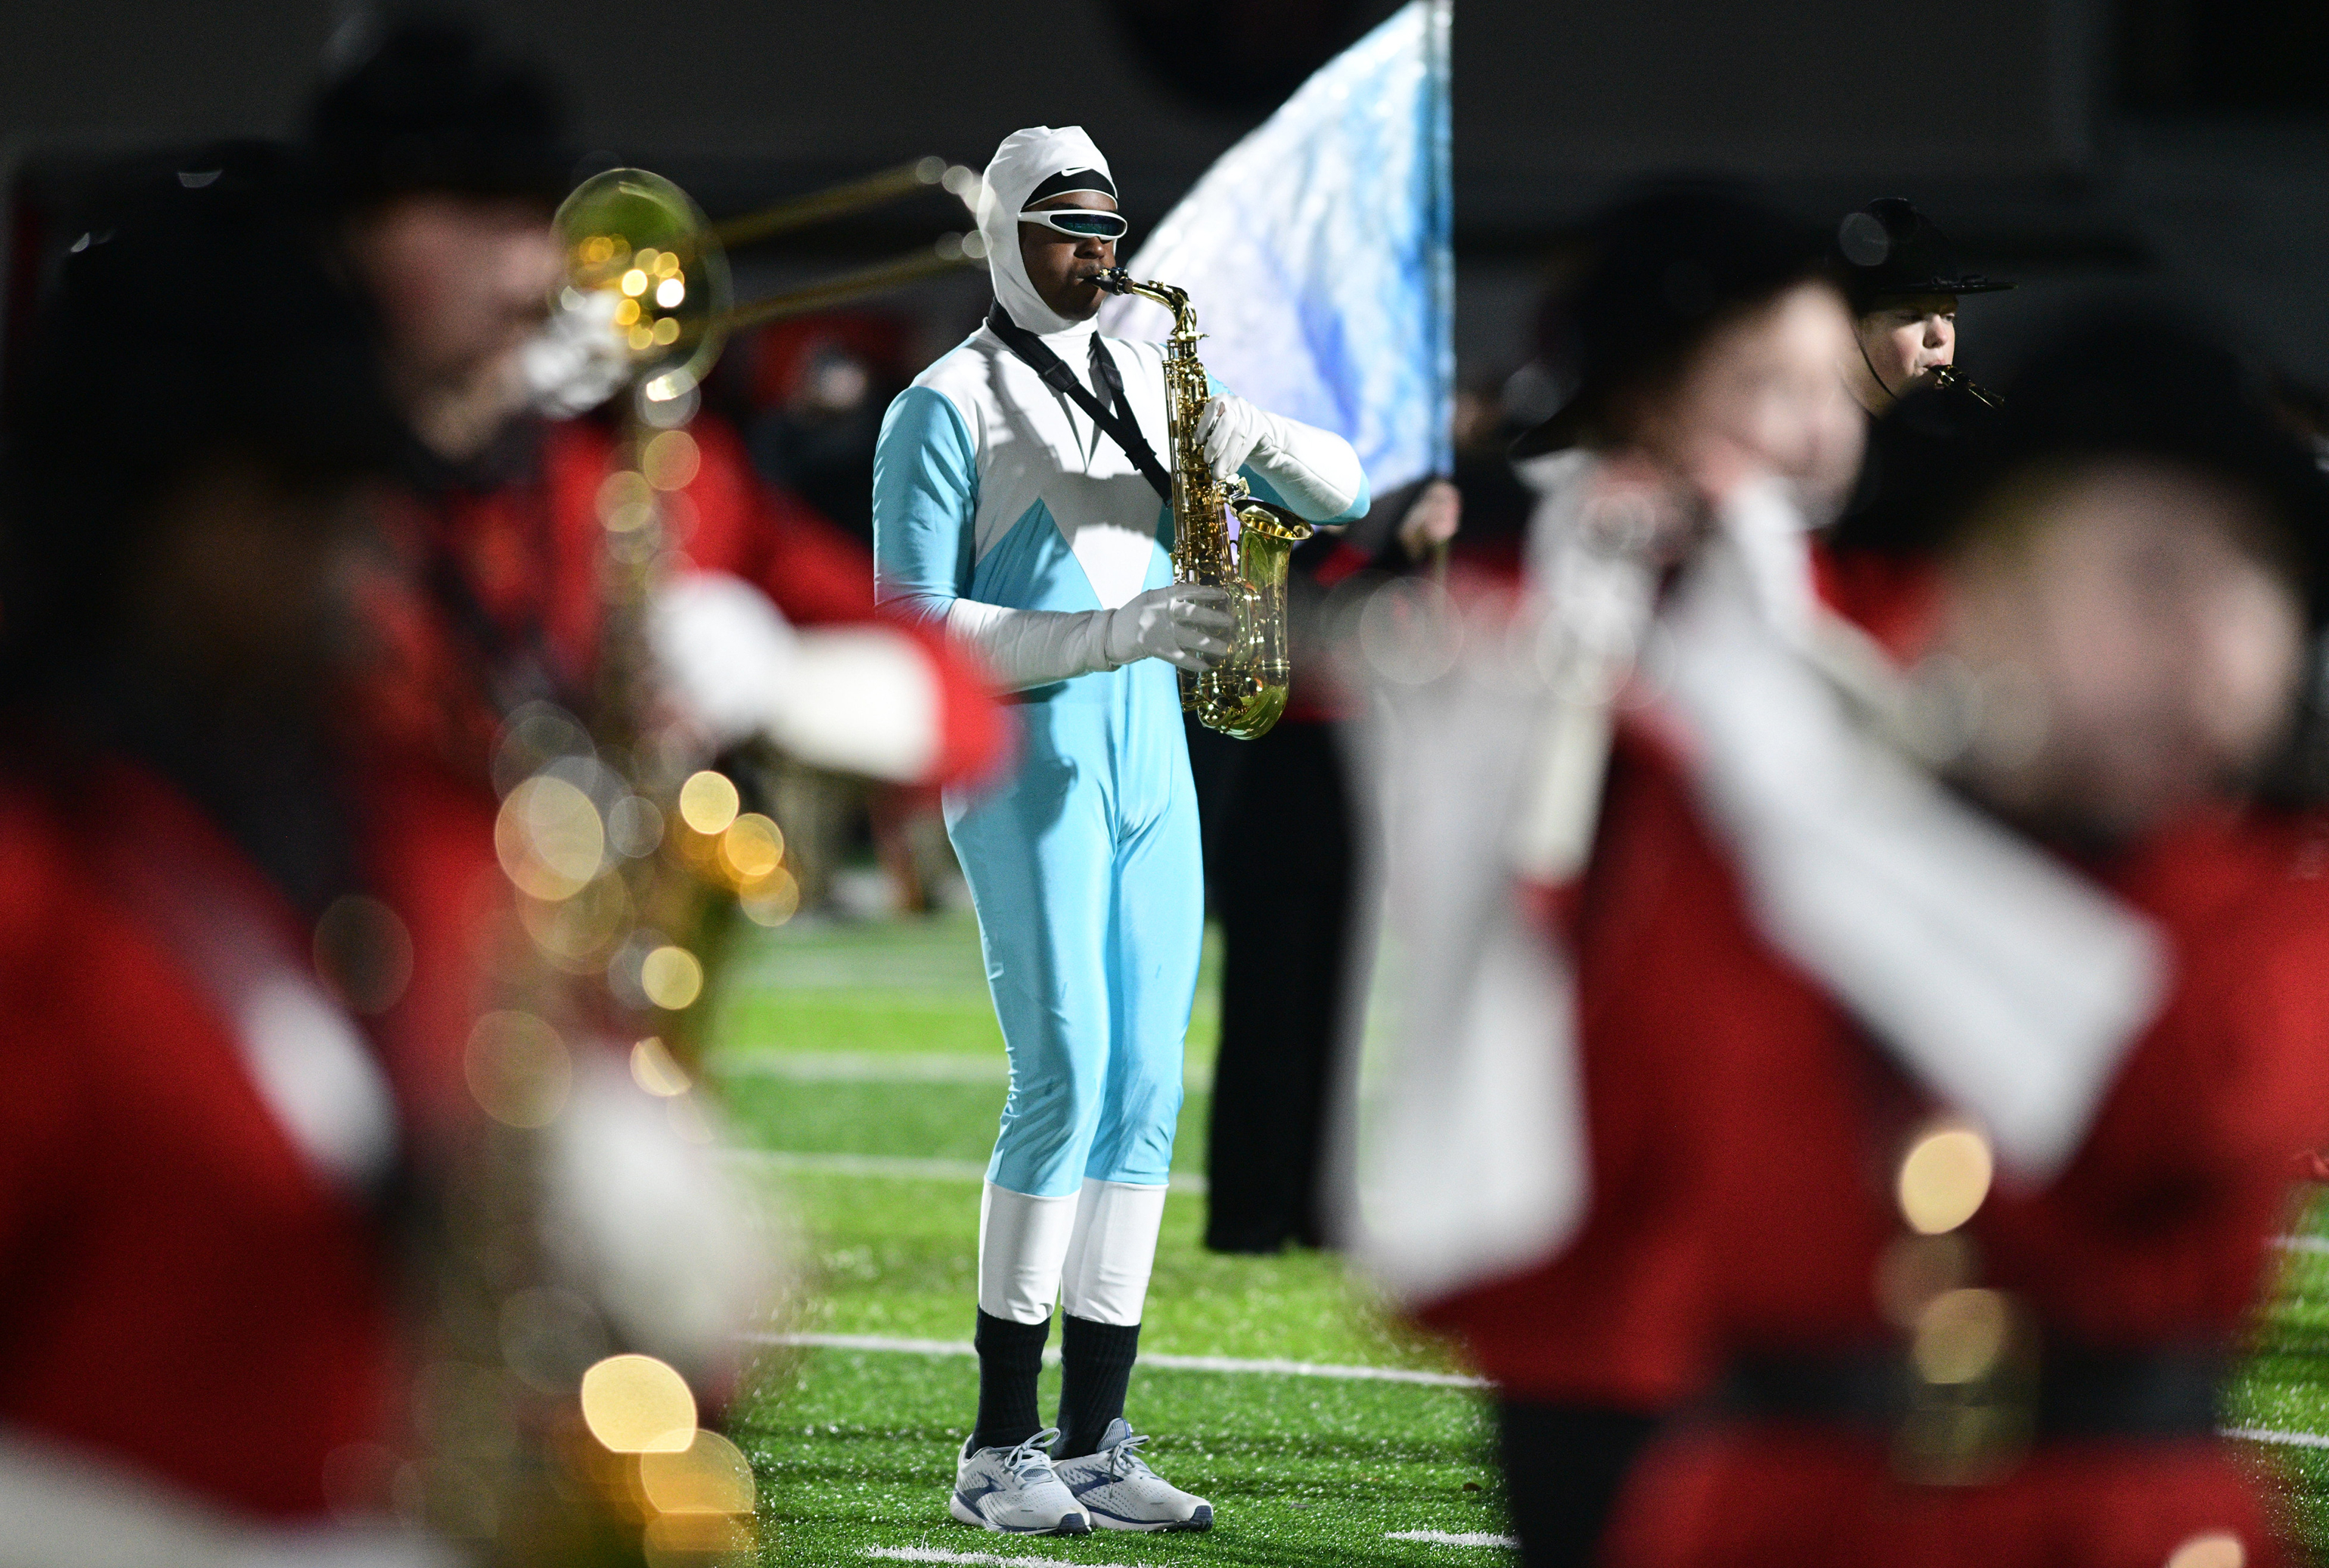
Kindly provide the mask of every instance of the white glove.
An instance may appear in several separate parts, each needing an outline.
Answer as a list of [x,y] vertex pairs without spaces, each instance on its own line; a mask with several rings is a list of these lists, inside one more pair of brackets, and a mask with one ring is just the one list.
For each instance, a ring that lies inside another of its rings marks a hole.
[[1227,395],[1212,398],[1202,409],[1196,430],[1203,454],[1216,481],[1225,481],[1245,465],[1258,446],[1264,443],[1270,417],[1244,399]]
[[1235,624],[1227,594],[1220,588],[1185,584],[1174,584],[1139,595],[1109,615],[1105,647],[1110,664],[1122,665],[1145,657],[1161,658],[1181,669],[1201,673],[1216,666],[1229,651],[1228,638]]
[[1233,626],[1221,589],[1174,585],[1140,595],[1118,609],[1076,612],[1021,609],[957,598],[948,609],[948,634],[976,652],[994,678],[1006,690],[1023,690],[1115,668],[1145,657],[1160,657],[1193,671],[1212,668],[1227,651],[1226,634]]
[[1196,431],[1206,459],[1216,479],[1224,480],[1248,465],[1263,476],[1297,515],[1316,522],[1344,516],[1357,501],[1364,487],[1364,473],[1352,446],[1339,436],[1267,412],[1241,398],[1223,395],[1210,399],[1201,415]]
[[611,290],[591,290],[575,305],[557,305],[520,351],[519,365],[536,410],[553,419],[569,418],[605,403],[630,380],[634,367],[623,329],[615,326],[615,312],[621,302]]
[[725,1381],[737,1362],[737,1336],[768,1306],[783,1274],[766,1220],[719,1156],[717,1111],[694,1094],[684,1100],[650,1096],[602,1049],[576,1050],[569,1095],[547,1134],[542,1234],[561,1282],[578,1291],[612,1322],[623,1342],[671,1363],[699,1387]]
[[657,663],[680,709],[717,746],[760,733],[791,755],[816,766],[894,782],[922,782],[939,750],[941,713],[937,679],[923,651],[900,631],[882,624],[796,630],[758,587],[731,574],[701,571],[678,577],[658,589],[649,617],[649,637]]

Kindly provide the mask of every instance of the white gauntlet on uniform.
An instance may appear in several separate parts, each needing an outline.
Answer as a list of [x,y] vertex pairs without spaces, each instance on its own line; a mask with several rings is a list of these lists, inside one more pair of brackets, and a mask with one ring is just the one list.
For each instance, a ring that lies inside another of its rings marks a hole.
[[1365,478],[1353,449],[1338,436],[1268,412],[1243,399],[1227,395],[1212,398],[1201,415],[1196,433],[1216,480],[1225,480],[1247,465],[1259,473],[1297,514],[1313,521],[1337,518],[1349,512],[1363,492]]
[[1140,594],[1117,609],[1082,612],[1024,610],[957,598],[949,607],[947,619],[949,634],[976,652],[995,681],[1006,690],[1020,690],[1113,669],[1142,658],[1159,657],[1190,671],[1210,669],[1227,651],[1226,634],[1233,624],[1221,589],[1176,584]]
[[927,654],[899,629],[875,624],[796,629],[759,587],[731,574],[698,571],[660,586],[651,606],[647,632],[668,698],[718,746],[759,733],[812,765],[892,782],[918,783],[928,774],[940,748],[941,727],[939,684]]

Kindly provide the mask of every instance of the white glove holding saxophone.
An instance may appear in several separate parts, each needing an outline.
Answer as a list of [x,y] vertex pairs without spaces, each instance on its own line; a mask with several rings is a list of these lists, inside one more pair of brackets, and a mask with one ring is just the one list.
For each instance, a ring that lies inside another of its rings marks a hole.
[[1228,638],[1234,626],[1227,596],[1221,588],[1175,584],[1141,593],[1116,610],[1049,611],[1012,608],[966,599],[956,599],[947,615],[949,634],[976,652],[993,677],[1006,690],[1025,690],[1155,656],[1192,672],[1212,669],[1228,653]]
[[937,757],[941,741],[939,685],[928,656],[912,639],[895,628],[875,624],[795,629],[759,587],[730,573],[697,572],[677,577],[657,589],[649,618],[649,638],[657,664],[684,715],[717,746],[761,733],[784,750],[813,765],[891,782],[920,783]]
[[1179,668],[1199,673],[1215,667],[1228,653],[1228,639],[1235,625],[1225,591],[1216,587],[1178,583],[1144,592],[1109,614],[1105,649],[1110,663],[1119,665],[1149,656],[1163,659]]
[[1356,502],[1363,484],[1363,474],[1350,444],[1329,433],[1268,412],[1243,399],[1225,394],[1210,399],[1201,414],[1196,434],[1215,479],[1224,481],[1248,465],[1255,469],[1298,515],[1315,521],[1340,517]]

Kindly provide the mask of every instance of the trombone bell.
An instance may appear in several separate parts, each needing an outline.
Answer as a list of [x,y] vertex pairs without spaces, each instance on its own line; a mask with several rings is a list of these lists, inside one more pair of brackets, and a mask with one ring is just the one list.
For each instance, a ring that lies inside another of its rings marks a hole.
[[626,168],[603,172],[582,183],[561,203],[553,221],[565,254],[565,277],[552,303],[555,309],[582,315],[602,327],[628,361],[632,379],[648,401],[665,402],[684,397],[704,379],[722,347],[732,306],[732,286],[726,256],[704,216],[684,192],[667,179],[643,170]]

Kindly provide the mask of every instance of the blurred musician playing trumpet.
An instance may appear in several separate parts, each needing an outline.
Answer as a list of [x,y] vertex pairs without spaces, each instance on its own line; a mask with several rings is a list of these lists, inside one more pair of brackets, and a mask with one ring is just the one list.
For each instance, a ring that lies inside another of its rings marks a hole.
[[[1212,669],[1227,653],[1231,620],[1222,590],[1173,581],[1170,440],[1160,346],[1099,336],[1092,324],[1125,224],[1105,159],[1082,129],[1038,127],[1009,136],[986,170],[979,218],[998,301],[985,325],[929,370],[891,406],[877,454],[873,506],[879,597],[903,620],[945,632],[977,653],[1022,699],[1026,753],[1015,780],[984,801],[948,792],[947,823],[971,887],[1013,1079],[982,1208],[976,1334],[981,1381],[976,1426],[961,1456],[949,1510],[961,1522],[1020,1533],[1206,1528],[1212,1507],[1154,1475],[1122,1411],[1165,1197],[1203,918],[1200,834],[1174,671]],[[1244,474],[1257,495],[1315,521],[1344,521],[1366,510],[1367,482],[1348,444],[1222,394],[1207,402],[1194,434],[1215,476]],[[1064,1297],[1061,1432],[1039,1419],[1035,1386],[1054,1302]]]
[[[615,392],[622,376],[552,349],[544,321],[563,259],[550,218],[572,180],[557,89],[538,68],[495,53],[482,36],[455,21],[414,19],[391,25],[329,75],[309,109],[306,149],[321,179],[336,247],[378,312],[389,385],[415,438],[413,467],[423,499],[402,540],[430,601],[396,622],[407,720],[438,730],[444,746],[480,765],[501,717],[531,699],[576,708],[592,682],[602,622],[598,577],[601,488],[618,465],[619,440],[609,422],[579,415]],[[764,732],[804,762],[909,784],[967,780],[992,769],[1005,747],[1006,728],[973,667],[935,637],[874,624],[871,565],[862,549],[798,500],[759,483],[733,429],[706,416],[682,433],[693,472],[674,493],[690,524],[685,552],[694,569],[666,587],[654,624],[658,665],[673,705],[699,729],[709,750]]]
[[1885,196],[1845,216],[1836,230],[1833,257],[1855,316],[1855,348],[1838,366],[1854,399],[1872,417],[1880,417],[1909,390],[1938,380],[1985,396],[1959,377],[1935,371],[1955,364],[1959,297],[2012,288],[2013,283],[1962,271],[1949,240],[1928,217],[1903,198]]

